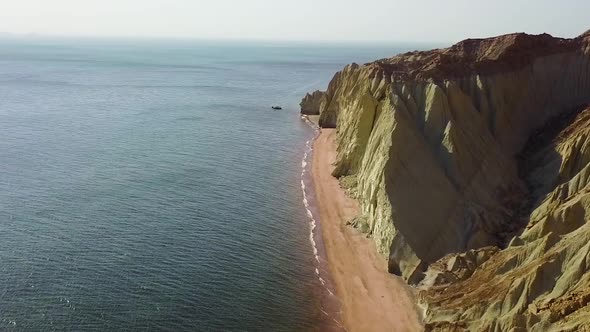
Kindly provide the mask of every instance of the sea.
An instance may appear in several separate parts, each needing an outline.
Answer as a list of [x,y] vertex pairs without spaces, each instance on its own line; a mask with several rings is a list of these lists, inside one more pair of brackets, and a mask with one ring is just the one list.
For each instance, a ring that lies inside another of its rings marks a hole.
[[[339,329],[338,301],[329,281],[315,219],[304,191],[311,153],[310,144],[317,131],[299,115],[299,102],[308,90],[325,89],[333,74],[351,62],[362,63],[424,46],[398,43],[367,44],[182,40],[17,37],[0,39],[0,331],[310,331]],[[271,110],[272,105],[282,106],[283,110]]]

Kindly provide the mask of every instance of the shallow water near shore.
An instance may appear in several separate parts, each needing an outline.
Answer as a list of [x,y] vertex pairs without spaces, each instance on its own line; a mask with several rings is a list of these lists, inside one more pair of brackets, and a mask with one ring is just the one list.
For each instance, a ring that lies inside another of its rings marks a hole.
[[[311,330],[334,324],[325,314],[325,287],[316,275],[317,262],[310,239],[310,220],[303,203],[301,160],[315,131],[299,117],[297,104],[306,91],[326,87],[334,73],[348,63],[369,61],[421,46],[321,45],[176,41],[37,39],[0,40],[0,284],[0,330],[124,331],[191,331],[195,330],[286,331]],[[272,111],[270,105],[283,105],[283,111]]]

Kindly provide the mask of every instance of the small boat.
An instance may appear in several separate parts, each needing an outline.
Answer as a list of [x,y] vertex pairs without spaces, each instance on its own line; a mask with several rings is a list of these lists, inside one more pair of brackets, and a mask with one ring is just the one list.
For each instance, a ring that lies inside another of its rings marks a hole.
[[271,108],[274,110],[282,110],[282,107],[278,106],[272,106]]

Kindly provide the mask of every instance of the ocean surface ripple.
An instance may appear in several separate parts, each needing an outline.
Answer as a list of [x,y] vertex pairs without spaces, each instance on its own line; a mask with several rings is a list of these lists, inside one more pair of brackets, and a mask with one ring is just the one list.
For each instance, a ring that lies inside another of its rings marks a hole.
[[[305,185],[301,172],[309,167],[302,153],[309,153],[314,130],[299,119],[297,104],[304,92],[326,86],[333,73],[351,61],[363,62],[397,52],[385,47],[321,47],[194,42],[35,40],[0,40],[0,286],[0,331],[197,331],[306,331],[326,324],[324,290],[332,292],[315,245],[313,215],[300,185]],[[284,106],[283,112],[269,109],[275,103]]]

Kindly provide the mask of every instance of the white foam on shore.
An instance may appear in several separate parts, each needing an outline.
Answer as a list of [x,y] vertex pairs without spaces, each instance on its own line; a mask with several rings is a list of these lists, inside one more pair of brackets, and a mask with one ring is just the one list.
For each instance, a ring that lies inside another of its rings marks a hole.
[[[315,239],[316,236],[321,236],[321,234],[317,234],[317,223],[311,208],[309,202],[306,190],[305,179],[309,179],[306,174],[312,170],[307,168],[311,166],[310,158],[312,158],[313,148],[313,143],[320,133],[320,127],[312,122],[305,114],[300,117],[315,130],[314,137],[306,142],[305,152],[301,164],[302,169],[301,176],[301,185],[303,196],[303,204],[310,221],[309,222],[309,228],[310,230],[309,237],[315,260],[315,273],[322,286],[327,292],[330,299],[340,302],[331,289],[326,281],[322,276],[321,265],[322,264]],[[345,332],[343,325],[336,319],[337,317],[320,308],[321,312],[336,323],[338,327],[342,328]],[[335,314],[340,315],[341,311]]]
[[303,120],[309,125],[313,128],[317,130],[318,128],[319,130],[319,126],[313,122],[309,119],[308,115],[301,115],[301,119]]
[[327,285],[326,281],[322,277],[320,269],[320,257],[318,251],[317,245],[315,240],[317,224],[312,211],[310,207],[307,195],[305,181],[305,176],[308,170],[309,160],[312,157],[313,143],[320,134],[319,127],[309,120],[309,119],[305,114],[300,117],[315,130],[314,137],[306,142],[306,146],[301,165],[302,169],[301,176],[301,186],[303,194],[303,203],[310,221],[310,233],[309,237],[316,263],[315,273],[321,283],[328,292],[331,297],[335,295]]

